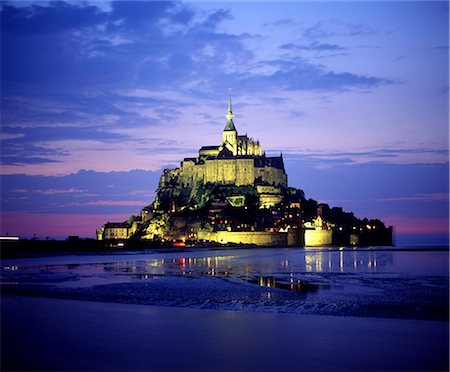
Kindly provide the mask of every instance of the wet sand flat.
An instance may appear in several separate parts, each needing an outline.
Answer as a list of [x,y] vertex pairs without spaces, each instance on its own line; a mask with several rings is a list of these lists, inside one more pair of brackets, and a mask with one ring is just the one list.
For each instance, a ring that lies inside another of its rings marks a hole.
[[1,302],[1,370],[80,370],[84,371],[107,370],[188,371],[284,371],[288,370],[311,371],[448,371],[448,322],[442,321],[341,317],[310,315],[265,313],[152,306],[2,295]]

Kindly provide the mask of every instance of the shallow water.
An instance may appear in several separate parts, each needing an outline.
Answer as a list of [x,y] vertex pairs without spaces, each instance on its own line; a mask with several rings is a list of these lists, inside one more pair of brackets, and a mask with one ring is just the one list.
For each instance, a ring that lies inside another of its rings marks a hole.
[[448,320],[448,252],[425,249],[394,249],[382,248],[370,249],[337,248],[319,249],[275,248],[253,249],[244,248],[240,249],[191,249],[175,252],[119,252],[107,255],[68,255],[2,260],[1,269],[1,283],[2,293],[49,297],[167,306],[261,312],[419,319]]
[[3,295],[1,305],[1,328],[2,332],[1,355],[2,370],[83,371],[224,371],[432,371],[448,371],[448,322],[438,321],[336,317],[290,314],[271,314],[216,310],[187,309],[111,303],[12,296]]

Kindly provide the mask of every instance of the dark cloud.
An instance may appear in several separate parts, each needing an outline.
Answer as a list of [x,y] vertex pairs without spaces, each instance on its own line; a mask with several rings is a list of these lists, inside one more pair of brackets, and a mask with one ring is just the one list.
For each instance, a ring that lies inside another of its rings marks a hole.
[[335,44],[329,44],[316,42],[312,42],[312,43],[306,45],[300,44],[296,44],[292,43],[284,44],[280,46],[281,49],[290,50],[300,50],[321,51],[343,51],[348,49]]
[[64,176],[31,176],[22,174],[1,176],[1,211],[27,211],[51,213],[81,213],[85,214],[108,213],[124,213],[135,214],[139,213],[140,209],[153,200],[159,178],[160,172],[137,170],[126,172],[112,172],[106,173],[82,170],[77,173]]
[[9,84],[20,82],[28,84],[38,83],[58,91],[69,88],[85,88],[99,84],[113,86],[123,86],[127,82],[132,81],[133,67],[140,58],[145,58],[149,55],[160,56],[166,51],[161,46],[167,45],[163,27],[159,22],[165,20],[171,23],[185,20],[191,17],[186,7],[175,6],[179,3],[161,1],[155,2],[112,2],[112,12],[103,12],[94,6],[80,5],[70,5],[63,2],[51,3],[47,6],[35,6],[16,8],[12,6],[5,6],[2,11],[2,73],[6,78],[4,83],[6,88],[12,88]]
[[2,156],[1,160],[1,164],[3,165],[7,165],[22,166],[26,164],[40,164],[57,163],[62,161],[47,158],[32,156],[28,156],[25,154],[23,154],[26,151],[21,151],[22,154],[20,156],[16,156],[6,155]]
[[330,19],[328,20],[317,22],[314,26],[304,29],[304,36],[308,39],[318,39],[337,36],[358,37],[369,35],[376,33],[376,30],[364,25],[359,24],[355,24],[345,23],[339,20],[335,19]]
[[67,127],[63,126],[59,127],[12,127],[6,126],[2,128],[3,135],[7,137],[1,141],[1,164],[8,165],[39,164],[45,163],[60,162],[60,160],[56,160],[52,157],[59,157],[68,155],[67,151],[63,149],[56,149],[45,147],[39,143],[46,143],[64,140],[95,140],[101,143],[109,144],[129,139],[128,136],[110,132],[108,127]]
[[278,67],[277,71],[269,75],[254,77],[249,77],[243,76],[240,83],[249,89],[258,90],[264,90],[264,87],[273,86],[288,90],[343,90],[353,88],[374,88],[380,85],[393,84],[394,81],[387,79],[370,76],[360,75],[346,72],[338,73],[328,71],[319,65],[312,64],[301,58],[296,58],[291,60],[274,60],[262,62],[260,65],[274,66]]
[[313,151],[303,155],[314,158],[346,158],[350,157],[355,158],[365,157],[380,158],[392,158],[399,157],[406,154],[422,154],[445,155],[449,155],[449,149],[416,148],[406,149],[400,149],[387,148],[383,149],[379,149],[371,151],[351,151],[329,152],[315,152]]
[[297,118],[302,117],[306,114],[305,113],[297,110],[298,111],[290,111],[289,113],[289,117],[293,118]]
[[282,97],[271,97],[270,100],[275,104],[282,104],[287,103],[291,101],[291,99]]
[[116,21],[120,21],[133,28],[147,27],[147,26],[152,25],[163,17],[170,17],[170,10],[173,9],[176,3],[171,1],[136,1],[132,2],[124,1],[114,1],[111,3],[112,11],[109,18]]
[[[91,6],[87,11],[98,15],[75,30],[69,27],[54,33],[37,32],[33,34],[16,34],[13,24],[34,22],[34,17],[43,18],[58,17],[59,12],[64,13],[63,20],[72,9],[74,18],[82,5],[66,6],[59,3],[39,8],[38,17],[33,7],[23,7],[15,13],[15,7],[9,6],[2,10],[2,18],[11,20],[2,24],[2,78],[3,97],[9,97],[14,94],[23,96],[36,94],[36,90],[50,98],[58,101],[70,92],[72,101],[80,101],[77,96],[84,92],[97,89],[116,90],[140,88],[157,90],[166,89],[179,89],[195,80],[198,87],[189,93],[203,92],[207,97],[211,89],[209,80],[226,80],[225,70],[233,66],[244,66],[254,55],[244,46],[243,41],[256,36],[247,34],[235,35],[216,32],[217,26],[232,15],[228,10],[217,9],[202,19],[189,7],[179,2],[113,2],[111,12],[94,11]],[[92,101],[89,110],[97,108]]]
[[[30,94],[20,96],[2,97],[0,110],[2,117],[3,126],[44,127],[63,126],[76,127],[103,126],[107,123],[109,128],[133,127],[138,126],[147,126],[173,120],[181,115],[180,109],[184,104],[168,99],[161,99],[128,95],[121,95],[104,90],[88,90],[77,95],[63,94],[59,95],[53,94],[47,94],[42,100]],[[155,114],[154,118],[139,116],[140,110],[145,109],[154,109]]]
[[[382,78],[345,72],[337,73],[299,58],[278,59],[261,61],[248,46],[248,42],[261,39],[261,35],[233,34],[219,31],[218,25],[234,17],[229,10],[219,8],[206,14],[184,3],[167,1],[147,1],[143,2],[112,2],[110,12],[85,3],[69,4],[62,2],[16,7],[11,3],[6,3],[1,10],[1,33],[2,117],[3,133],[21,135],[4,140],[2,144],[9,157],[8,163],[16,162],[18,155],[31,162],[50,160],[53,155],[45,155],[36,145],[38,141],[79,140],[95,139],[107,143],[132,139],[113,130],[134,127],[150,127],[176,120],[182,116],[181,105],[177,100],[149,98],[122,92],[170,90],[209,100],[217,99],[231,86],[243,94],[271,92],[275,89],[335,91],[356,88],[372,89],[380,85],[393,82]],[[307,49],[321,51],[333,51],[342,50],[340,45],[315,42],[305,45],[283,45],[284,50]],[[358,27],[337,25],[348,32],[357,33]],[[281,23],[290,24],[290,20],[280,20]],[[259,72],[269,68],[272,73]]]
[[233,18],[229,10],[221,9],[218,10],[209,15],[205,21],[201,23],[200,28],[200,29],[215,30],[218,24],[223,21],[228,19],[232,19]]
[[[6,126],[2,128],[3,134],[19,134],[23,137],[19,137],[22,143],[31,143],[49,141],[57,141],[70,139],[79,140],[90,140],[94,139],[97,141],[109,143],[109,142],[122,141],[129,138],[127,135],[108,132],[109,126],[81,127],[72,127],[68,126],[54,127],[34,127],[30,128],[14,127]],[[2,142],[5,147],[14,140],[14,138],[10,139],[6,139]]]
[[[265,80],[265,75],[255,73],[252,65],[258,62],[254,53],[247,47],[244,41],[261,36],[244,33],[237,35],[219,32],[217,26],[232,17],[230,10],[218,9],[201,18],[194,8],[182,3],[168,2],[113,2],[111,12],[102,11],[94,6],[66,4],[62,2],[51,3],[47,6],[35,6],[16,8],[8,4],[2,11],[2,70],[4,94],[26,90],[34,92],[36,85],[42,92],[65,93],[102,88],[110,90],[142,87],[148,89],[178,89],[195,81],[191,94],[199,94],[206,91],[206,95],[219,86],[252,78]],[[330,90],[336,89],[336,76],[347,79],[347,85],[361,85],[361,78],[356,79],[350,72],[346,76],[329,71],[329,75],[323,74],[309,76],[310,80],[317,77],[321,86],[326,89],[325,77],[330,78]],[[343,50],[339,45],[313,42],[308,45],[283,45],[284,49],[306,49],[320,51]],[[339,26],[354,33],[362,27],[352,25]],[[48,31],[46,24],[54,24],[58,32]],[[33,33],[17,33],[16,28],[28,30],[35,29]],[[275,82],[266,89],[285,84]],[[280,69],[278,75],[283,79],[284,71]],[[271,81],[266,79],[265,84]]]
[[68,155],[68,152],[63,149],[51,149],[38,145],[34,144],[32,140],[23,140],[23,138],[9,138],[11,139],[6,139],[1,142],[1,159],[0,163],[4,165],[16,165],[35,164],[54,163],[59,162],[51,157],[59,157]]
[[44,6],[34,4],[27,7],[15,7],[13,2],[5,3],[2,8],[1,13],[1,21],[2,39],[15,38],[21,35],[35,36],[39,34],[55,33],[59,33],[71,30],[76,30],[85,27],[96,25],[106,21],[108,15],[100,11],[97,7],[84,4],[69,4],[63,1],[56,1]]
[[[173,121],[183,114],[179,109],[184,105],[167,99],[159,99],[135,96],[122,96],[106,91],[89,91],[77,97],[65,96],[58,97],[48,96],[44,100],[36,99],[32,96],[20,97],[2,97],[2,133],[5,137],[1,140],[2,156],[2,164],[33,164],[49,162],[56,162],[51,158],[69,155],[65,150],[56,151],[37,144],[55,142],[63,140],[92,140],[109,145],[126,141],[140,145],[141,139],[135,137],[116,133],[117,129],[137,127],[147,128],[160,124]],[[146,110],[152,110],[152,116],[145,114]],[[162,144],[155,138],[153,144]]]
[[282,18],[284,19],[280,19],[274,22],[267,22],[262,25],[265,27],[270,27],[274,28],[283,27],[288,27],[297,26],[298,24],[298,22],[293,19],[289,18]]

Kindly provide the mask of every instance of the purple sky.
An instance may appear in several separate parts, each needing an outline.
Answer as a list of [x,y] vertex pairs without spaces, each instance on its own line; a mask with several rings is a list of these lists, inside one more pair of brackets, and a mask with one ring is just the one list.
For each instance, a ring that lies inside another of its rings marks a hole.
[[232,87],[236,129],[260,140],[268,155],[283,152],[291,186],[303,189],[307,196],[354,212],[359,217],[380,218],[396,227],[398,233],[448,234],[448,95],[448,2],[422,2],[214,2],[39,2],[1,2],[1,143],[2,175],[1,234],[42,237],[92,236],[103,222],[122,220],[153,200],[161,168],[176,166],[183,157],[194,156],[200,146],[219,144],[227,107],[227,89]]

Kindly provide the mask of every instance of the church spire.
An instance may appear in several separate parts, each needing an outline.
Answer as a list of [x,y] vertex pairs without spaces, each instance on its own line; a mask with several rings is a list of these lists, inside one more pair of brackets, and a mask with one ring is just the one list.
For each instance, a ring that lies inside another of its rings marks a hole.
[[233,121],[231,120],[235,117],[234,116],[232,112],[231,94],[231,92],[230,91],[229,93],[229,97],[228,110],[228,114],[226,115],[227,121]]
[[227,120],[226,127],[225,125],[224,131],[236,131],[236,129],[233,122],[234,115],[232,111],[231,94],[231,90],[229,90],[229,95],[228,112],[226,116]]

